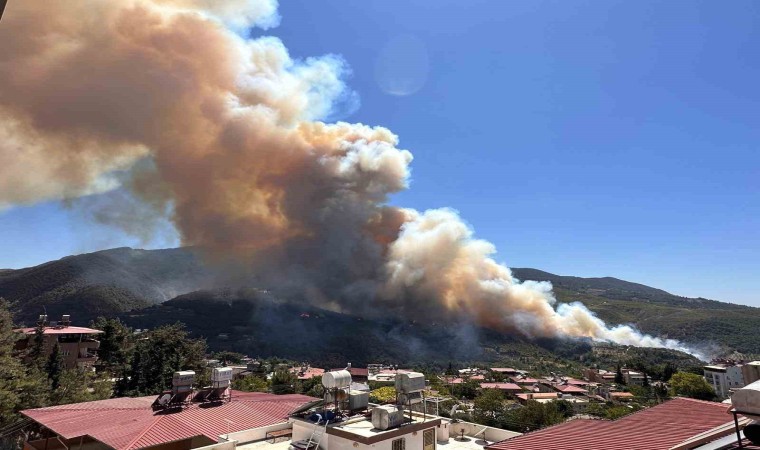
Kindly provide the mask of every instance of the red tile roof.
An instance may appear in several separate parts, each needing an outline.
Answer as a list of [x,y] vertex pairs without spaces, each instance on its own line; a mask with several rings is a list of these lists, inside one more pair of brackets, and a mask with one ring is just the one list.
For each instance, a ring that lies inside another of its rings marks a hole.
[[526,377],[525,378],[519,377],[510,377],[510,378],[514,383],[521,384],[533,384],[538,382],[539,380],[534,378]]
[[589,392],[588,391],[578,386],[567,384],[569,385],[555,385],[554,388],[559,391],[563,393],[571,393],[586,394]]
[[464,379],[459,377],[445,377],[445,376],[441,378],[442,381],[449,384],[460,384],[464,383]]
[[365,368],[352,367],[348,369],[342,368],[329,369],[332,371],[343,370],[348,370],[349,372],[352,376],[363,377],[368,377],[368,370],[369,369]]
[[216,442],[219,435],[285,422],[290,411],[313,399],[302,395],[277,395],[262,393],[248,393],[233,391],[232,401],[215,406],[196,404],[177,412],[154,412],[151,407],[156,396],[133,398],[121,398],[49,407],[22,411],[23,414],[65,438],[70,439],[86,435],[118,450],[136,449],[197,436],[205,436]]
[[693,436],[732,421],[725,404],[681,398],[677,398],[656,406],[630,415],[614,421],[579,419],[496,443],[486,447],[487,450],[516,450],[539,449],[568,450],[582,449],[587,450],[615,449],[638,450],[666,450]]
[[307,380],[316,377],[321,377],[325,373],[325,369],[320,368],[316,368],[310,367],[307,369],[299,367],[295,367],[288,370],[292,373],[296,375],[299,380]]
[[[100,334],[104,331],[83,327],[69,326],[67,327],[45,327],[44,334],[48,335],[59,334]],[[14,330],[17,332],[22,332],[25,334],[35,334],[36,328],[22,328]]]
[[480,383],[480,387],[484,389],[495,389],[506,390],[511,391],[522,392],[522,388],[516,384],[512,383],[501,383],[496,382],[492,383]]
[[535,399],[533,400],[546,399],[558,399],[558,393],[554,392],[542,393],[538,392],[536,393],[525,393],[517,394],[516,397],[524,400]]

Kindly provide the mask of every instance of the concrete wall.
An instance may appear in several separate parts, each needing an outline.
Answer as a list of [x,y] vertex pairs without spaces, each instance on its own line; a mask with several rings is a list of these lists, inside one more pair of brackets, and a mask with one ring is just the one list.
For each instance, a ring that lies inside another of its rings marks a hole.
[[234,441],[221,442],[202,447],[194,447],[193,450],[234,450],[238,442],[233,440]]
[[[405,439],[405,450],[423,450],[423,439],[424,429],[416,432],[412,432],[393,438],[385,440],[372,444],[364,444],[356,442],[357,446],[354,446],[355,441],[337,436],[333,435],[330,436],[329,450],[366,450],[370,449],[377,450],[392,450],[392,441],[399,439]],[[323,444],[319,445],[322,449],[326,448]],[[434,429],[433,426],[428,429]]]
[[[463,429],[465,436],[475,437],[481,439],[491,442],[495,442],[521,435],[521,433],[495,428],[485,426],[468,422],[458,422],[456,423],[450,423],[449,430],[451,438],[454,438],[461,435]],[[485,433],[481,432],[485,427]],[[476,437],[476,433],[480,433]]]
[[749,363],[742,366],[742,374],[744,381],[745,385],[747,385],[759,380],[760,380],[760,362],[754,361],[756,362]]
[[[288,421],[268,426],[250,429],[219,436],[221,440],[228,441],[236,441],[241,444],[266,439],[266,433],[270,431],[276,431],[289,428],[293,425]],[[294,433],[293,441],[297,440]]]

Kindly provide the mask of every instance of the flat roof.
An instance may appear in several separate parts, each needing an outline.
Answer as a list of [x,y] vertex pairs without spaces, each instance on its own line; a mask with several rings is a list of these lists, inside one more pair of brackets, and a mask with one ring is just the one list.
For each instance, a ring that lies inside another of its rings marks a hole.
[[[376,429],[372,424],[370,419],[366,417],[351,418],[343,422],[328,425],[327,430],[328,435],[340,437],[367,444],[373,444],[377,442],[412,433],[436,427],[441,423],[441,418],[436,416],[428,416],[424,419],[416,414],[414,414],[411,421],[399,427],[383,430]],[[293,417],[293,419],[311,424],[314,423],[301,418]]]
[[193,403],[185,409],[173,411],[153,411],[151,406],[157,395],[133,398],[119,398],[25,410],[21,413],[66,439],[89,436],[117,450],[137,449],[198,436],[204,436],[218,443],[220,435],[287,422],[289,413],[305,403],[316,399],[299,394],[281,395],[232,391],[232,401],[218,404],[207,404]]

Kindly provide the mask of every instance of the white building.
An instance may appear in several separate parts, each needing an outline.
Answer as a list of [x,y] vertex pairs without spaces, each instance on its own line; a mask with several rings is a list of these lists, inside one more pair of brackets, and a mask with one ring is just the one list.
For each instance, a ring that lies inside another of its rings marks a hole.
[[[520,435],[520,433],[464,422],[451,423],[448,419],[429,415],[425,417],[418,413],[414,413],[411,421],[401,426],[384,430],[376,429],[368,418],[360,416],[324,427],[304,419],[293,417],[291,442],[292,448],[299,448],[298,442],[307,441],[317,433],[313,441],[319,440],[319,450],[436,450],[438,445],[449,450],[482,450],[484,444],[502,440]],[[269,446],[263,445],[258,450],[268,450]]]
[[731,389],[736,389],[745,386],[745,382],[743,377],[741,365],[709,365],[704,367],[704,376],[707,382],[712,385],[717,395],[724,398],[729,397]]

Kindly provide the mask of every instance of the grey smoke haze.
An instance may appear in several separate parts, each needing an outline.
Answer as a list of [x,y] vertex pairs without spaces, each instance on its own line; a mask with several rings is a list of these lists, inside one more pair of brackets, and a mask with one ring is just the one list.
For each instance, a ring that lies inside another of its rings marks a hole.
[[0,207],[56,199],[72,199],[125,187],[138,202],[127,215],[108,207],[92,210],[93,218],[113,223],[134,234],[150,233],[150,221],[171,220],[185,244],[205,249],[210,259],[245,267],[244,275],[286,294],[305,296],[311,303],[341,311],[402,314],[423,313],[428,320],[469,320],[497,330],[517,330],[529,336],[582,337],[633,345],[687,349],[674,341],[643,335],[629,326],[609,327],[579,303],[557,305],[548,283],[517,282],[507,267],[493,260],[493,245],[477,238],[452,209],[417,211],[387,205],[388,196],[406,188],[413,154],[399,147],[398,138],[388,129],[360,124],[320,122],[336,109],[357,98],[343,81],[348,69],[342,58],[332,55],[294,61],[281,41],[271,37],[246,40],[232,30],[254,26],[269,28],[278,22],[275,0],[116,0],[107,2],[27,0],[10,4],[0,29]]

